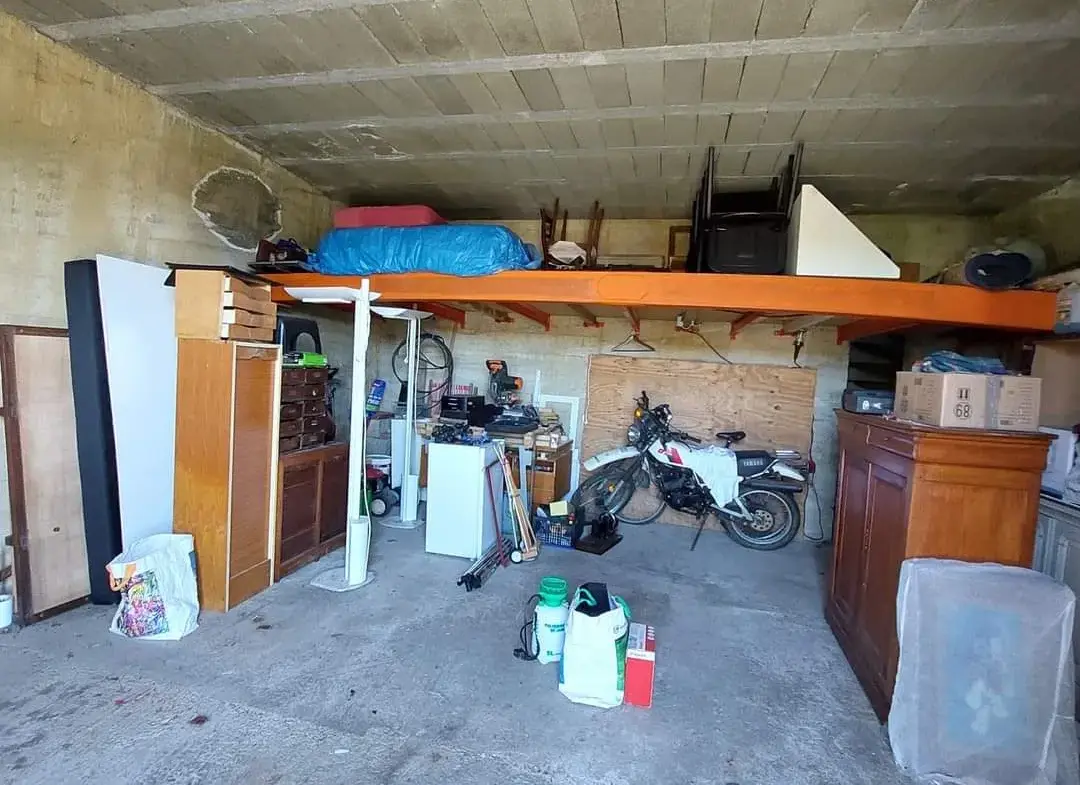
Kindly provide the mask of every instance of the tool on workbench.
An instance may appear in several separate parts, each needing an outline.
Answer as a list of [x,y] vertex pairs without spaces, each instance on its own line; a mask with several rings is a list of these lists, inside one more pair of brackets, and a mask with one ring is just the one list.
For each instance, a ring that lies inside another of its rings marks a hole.
[[503,536],[492,546],[459,577],[456,585],[465,587],[467,593],[480,588],[501,564],[500,554],[512,550],[513,544],[510,538]]
[[532,528],[530,517],[517,487],[512,478],[511,471],[502,443],[496,441],[493,445],[503,471],[508,495],[510,499],[511,512],[516,528],[517,549],[510,554],[511,561],[518,563],[535,559],[539,552],[536,538]]
[[486,427],[491,434],[518,435],[535,430],[539,425],[539,418],[534,407],[521,404],[521,391],[523,387],[523,378],[509,375],[508,366],[505,360],[487,360],[486,365],[489,372],[489,396],[494,404],[503,407],[501,413],[487,422]]
[[523,379],[509,374],[508,365],[505,360],[489,360],[485,362],[490,375],[489,382],[489,395],[493,403],[501,406],[510,407],[518,405],[521,400],[520,392],[523,388]]

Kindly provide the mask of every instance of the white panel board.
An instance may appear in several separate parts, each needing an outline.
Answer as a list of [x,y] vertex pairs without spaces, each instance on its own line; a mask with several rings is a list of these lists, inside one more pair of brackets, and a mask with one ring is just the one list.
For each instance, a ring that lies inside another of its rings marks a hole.
[[803,185],[794,205],[789,230],[787,262],[787,274],[808,276],[900,279],[900,268],[812,185]]
[[117,469],[122,539],[124,549],[148,535],[172,532],[177,349],[174,318],[175,288],[164,286],[168,269],[98,254],[97,269]]

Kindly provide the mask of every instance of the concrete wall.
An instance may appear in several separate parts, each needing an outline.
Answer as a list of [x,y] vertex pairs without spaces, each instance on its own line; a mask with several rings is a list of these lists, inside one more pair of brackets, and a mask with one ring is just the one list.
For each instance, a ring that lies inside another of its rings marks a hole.
[[[204,175],[223,164],[248,169],[262,177],[282,203],[283,234],[313,243],[330,222],[331,202],[294,176],[222,136],[201,127],[132,84],[0,13],[0,92],[4,105],[0,124],[0,323],[66,326],[62,262],[102,253],[154,263],[169,261],[244,264],[251,255],[231,250],[208,231],[191,207],[191,190]],[[6,472],[0,458],[0,540],[11,531]],[[0,566],[11,563],[10,549],[1,549]]]
[[[893,256],[895,261],[919,263],[923,277],[930,276],[949,264],[960,261],[968,248],[993,238],[992,220],[986,217],[919,215],[855,215],[849,217],[873,242]],[[613,220],[602,223],[599,250],[601,256],[645,256],[641,263],[652,264],[667,255],[669,228],[674,225],[686,225],[686,221],[654,220]],[[501,221],[528,242],[539,243],[539,221]],[[567,240],[584,241],[587,227],[585,221],[572,221],[568,223]],[[681,236],[679,249],[684,252],[686,237]],[[625,259],[625,263],[634,263],[634,259]]]
[[204,175],[223,164],[251,170],[260,176],[282,201],[283,235],[313,243],[330,222],[331,202],[298,178],[222,136],[200,126],[132,84],[0,12],[0,94],[5,98],[0,120],[0,323],[65,326],[62,262],[101,253],[139,260],[243,264],[251,255],[230,250],[207,230],[191,207],[191,190]]
[[[584,328],[579,318],[554,317],[550,333],[538,325],[520,318],[509,324],[497,324],[485,314],[469,313],[465,329],[449,329],[446,322],[427,323],[426,328],[441,333],[454,353],[454,382],[476,384],[482,391],[487,389],[486,359],[506,359],[513,374],[524,378],[526,392],[531,393],[537,371],[541,373],[541,388],[544,393],[581,397],[583,412],[587,385],[587,363],[590,355],[605,353],[629,334],[629,322],[621,319],[605,319],[603,328]],[[813,453],[819,469],[815,484],[820,498],[826,533],[831,527],[837,459],[836,433],[833,409],[838,407],[846,381],[848,345],[837,346],[834,329],[810,330],[799,364],[818,370]],[[791,364],[792,339],[774,335],[774,325],[754,325],[740,334],[735,342],[729,341],[727,324],[708,324],[701,328],[708,339],[723,354],[734,363]],[[720,362],[696,336],[675,332],[670,321],[643,321],[641,337],[658,350],[647,357]],[[386,323],[382,328],[373,364],[379,375],[389,382],[388,399],[396,395],[399,388],[389,365],[391,351],[404,336],[404,326]],[[807,500],[807,530],[814,536],[821,530],[813,497]]]
[[1065,184],[995,217],[993,224],[994,231],[1002,235],[1028,237],[1042,244],[1048,251],[1048,266],[1051,271],[1080,264],[1080,179],[1074,179]]

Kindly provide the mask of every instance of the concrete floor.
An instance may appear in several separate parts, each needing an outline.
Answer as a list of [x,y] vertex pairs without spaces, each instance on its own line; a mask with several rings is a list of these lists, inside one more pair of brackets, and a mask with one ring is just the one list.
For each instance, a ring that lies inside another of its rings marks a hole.
[[[104,779],[113,784],[411,783],[534,785],[545,783],[739,783],[743,785],[907,782],[896,772],[882,731],[821,616],[822,553],[803,541],[771,555],[742,550],[719,533],[706,533],[695,553],[688,552],[691,532],[672,526],[629,530],[623,543],[603,557],[549,549],[535,563],[498,571],[482,590],[469,594],[454,585],[463,561],[424,555],[422,533],[377,529],[372,561],[377,582],[357,592],[336,596],[308,586],[310,577],[342,559],[340,552],[303,570],[226,615],[206,615],[199,630],[179,643],[134,642],[107,633],[110,609],[89,606],[21,631],[0,635],[0,782],[54,784]],[[525,601],[544,574],[561,574],[572,583],[601,579],[630,603],[634,617],[658,628],[656,701],[649,711],[628,707],[605,711],[571,704],[556,689],[556,667],[520,662],[512,657]]]

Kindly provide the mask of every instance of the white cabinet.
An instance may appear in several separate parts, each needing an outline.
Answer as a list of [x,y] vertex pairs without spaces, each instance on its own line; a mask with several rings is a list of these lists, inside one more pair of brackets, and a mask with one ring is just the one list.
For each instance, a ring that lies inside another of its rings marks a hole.
[[[1080,508],[1062,502],[1042,495],[1039,505],[1038,525],[1032,569],[1046,574],[1066,584],[1080,597]],[[1074,621],[1073,649],[1075,661],[1080,649],[1080,612]],[[1080,677],[1080,667],[1075,670]]]
[[428,444],[426,535],[425,548],[427,552],[460,557],[475,560],[496,541],[496,532],[501,530],[503,509],[504,479],[493,445],[476,446],[433,443]]

